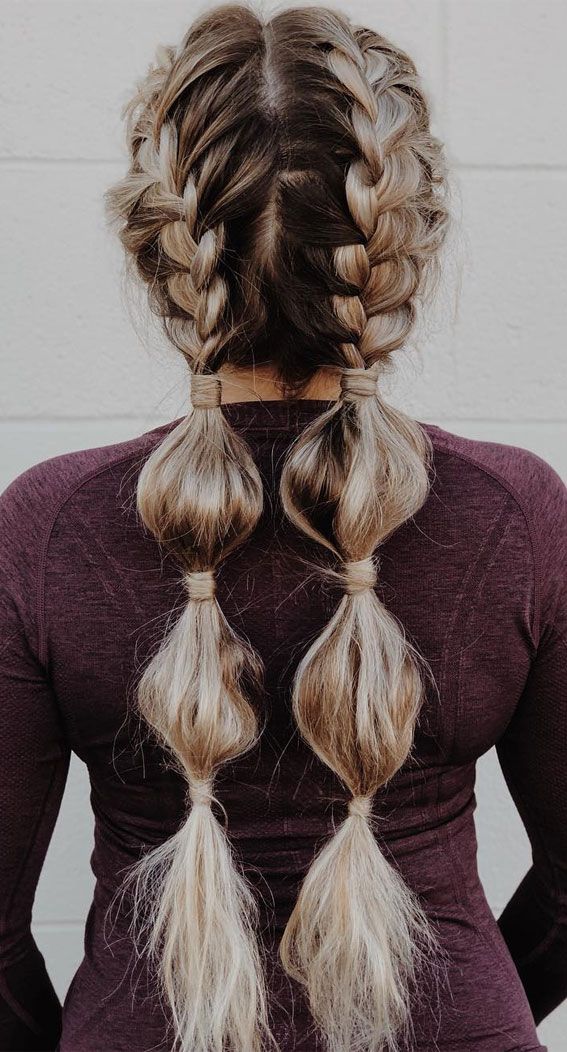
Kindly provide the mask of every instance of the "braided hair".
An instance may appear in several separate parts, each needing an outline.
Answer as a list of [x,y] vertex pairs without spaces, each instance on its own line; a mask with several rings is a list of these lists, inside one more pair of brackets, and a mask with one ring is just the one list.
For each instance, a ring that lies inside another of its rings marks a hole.
[[422,506],[429,491],[430,439],[415,422],[382,401],[379,381],[386,358],[402,344],[414,321],[414,299],[427,253],[440,244],[445,224],[443,210],[431,211],[431,170],[424,163],[432,153],[426,135],[426,112],[411,59],[369,30],[345,31],[343,23],[330,48],[323,50],[322,76],[333,81],[349,104],[342,120],[348,119],[353,151],[345,174],[346,221],[352,224],[351,244],[345,241],[329,255],[330,288],[339,276],[345,288],[332,296],[332,307],[349,336],[336,347],[344,362],[339,400],[302,432],[288,454],[280,482],[284,509],[296,526],[331,552],[339,567],[333,572],[345,592],[331,620],[300,661],[294,678],[293,709],[299,730],[320,759],[338,775],[351,794],[346,818],[310,868],[279,947],[286,969],[308,988],[311,1010],[334,1052],[375,1048],[378,1034],[384,1047],[393,1048],[410,1021],[410,991],[418,970],[437,950],[435,935],[419,902],[384,855],[371,829],[373,796],[398,771],[410,753],[423,694],[422,660],[376,592],[379,545]]
[[[263,510],[263,484],[247,446],[228,423],[221,409],[221,384],[214,370],[227,338],[228,285],[220,267],[225,235],[225,219],[245,192],[247,155],[244,151],[231,188],[224,183],[212,192],[215,148],[208,121],[202,124],[212,83],[197,80],[196,60],[200,48],[205,63],[216,36],[205,24],[192,32],[177,54],[172,48],[158,50],[157,63],[126,108],[132,157],[130,174],[106,193],[110,215],[123,221],[120,237],[142,278],[150,284],[151,307],[162,317],[167,333],[190,367],[190,405],[188,413],[144,463],[137,486],[137,507],[143,524],[179,562],[188,599],[185,610],[142,675],[136,692],[140,713],[171,753],[187,783],[190,808],[185,822],[172,838],[142,857],[130,871],[123,888],[133,887],[135,938],[145,938],[148,955],[159,958],[161,989],[171,1010],[176,1041],[181,1050],[221,1051],[227,1038],[237,1052],[260,1052],[263,1033],[270,1034],[260,952],[255,930],[257,903],[247,882],[235,866],[226,831],[213,810],[215,773],[221,765],[252,749],[259,735],[259,717],[242,686],[260,684],[261,660],[227,622],[216,598],[215,573],[221,561],[253,531]],[[243,33],[231,66],[219,62],[215,80],[225,91],[230,69],[234,88],[253,49]],[[196,82],[191,106],[175,104],[180,89],[189,87],[192,75]],[[229,118],[217,107],[226,126]]]
[[430,440],[418,423],[384,402],[379,381],[414,324],[417,300],[436,270],[449,219],[443,148],[429,130],[429,108],[412,59],[384,37],[325,7],[287,8],[264,21],[246,3],[216,6],[194,22],[177,48],[162,48],[125,111],[131,162],[127,175],[106,193],[107,206],[135,272],[148,285],[149,303],[190,368],[189,413],[152,453],[140,472],[137,494],[139,515],[158,541],[172,550],[182,569],[188,604],[140,679],[139,711],[174,756],[187,782],[190,810],[177,834],[141,859],[131,872],[136,916],[146,910],[147,949],[158,958],[161,987],[172,1013],[176,1049],[186,1052],[260,1052],[272,1038],[254,897],[233,859],[227,833],[213,814],[214,776],[219,766],[253,748],[260,734],[260,713],[252,698],[263,674],[260,659],[228,624],[215,597],[215,570],[254,530],[262,511],[262,484],[250,450],[223,415],[220,366],[275,365],[287,394],[297,395],[321,367],[339,371],[341,396],[289,445],[279,486],[284,513],[329,557],[319,568],[344,589],[336,611],[295,670],[292,703],[298,729],[320,760],[339,776],[349,796],[347,815],[307,872],[280,944],[281,964],[302,986],[330,1052],[394,1052],[411,1025],[411,994],[423,966],[442,955],[431,924],[417,897],[382,851],[373,828],[373,797],[401,767],[411,750],[427,666],[378,595],[379,545],[420,508],[429,493]]

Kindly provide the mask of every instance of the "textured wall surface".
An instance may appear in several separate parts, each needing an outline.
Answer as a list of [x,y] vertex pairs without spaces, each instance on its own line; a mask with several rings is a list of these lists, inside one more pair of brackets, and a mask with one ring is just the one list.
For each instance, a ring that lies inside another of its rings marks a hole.
[[[181,366],[153,329],[132,325],[124,302],[121,253],[103,224],[102,192],[126,167],[119,112],[136,78],[145,71],[156,43],[177,41],[192,16],[191,4],[148,0],[0,1],[0,176],[4,302],[0,399],[0,487],[31,464],[64,451],[118,441],[183,413],[187,387]],[[343,7],[355,18],[391,36],[415,57],[431,99],[435,130],[445,141],[453,172],[456,236],[447,257],[444,285],[402,356],[390,397],[418,417],[465,435],[522,445],[542,455],[567,479],[567,375],[565,295],[567,252],[567,138],[564,134],[566,1],[520,0],[345,0]],[[74,761],[59,821],[38,888],[33,928],[61,998],[82,955],[83,924],[93,890],[89,866],[92,826],[85,771]],[[478,764],[477,816],[481,872],[494,913],[498,914],[530,864],[529,846],[491,750]],[[553,1052],[567,1052],[567,1008],[564,1004],[540,1026],[540,1036]]]

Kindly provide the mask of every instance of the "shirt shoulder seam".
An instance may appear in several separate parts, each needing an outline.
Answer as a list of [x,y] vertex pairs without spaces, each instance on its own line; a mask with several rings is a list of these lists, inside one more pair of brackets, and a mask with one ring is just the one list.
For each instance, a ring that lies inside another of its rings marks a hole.
[[505,489],[515,502],[525,522],[530,543],[533,574],[534,603],[532,633],[534,650],[536,650],[539,637],[541,616],[541,568],[539,547],[536,540],[536,532],[522,497],[518,491],[504,476],[480,462],[473,456],[454,449],[441,438],[437,449],[441,452],[459,459],[472,465],[495,481]]
[[81,476],[72,487],[61,496],[48,520],[40,550],[36,587],[36,607],[35,616],[38,645],[38,659],[41,665],[45,668],[47,664],[47,646],[45,616],[45,580],[49,547],[52,536],[60,515],[68,501],[87,483],[115,466],[139,455],[136,451],[131,450],[117,456],[100,466],[89,470]]

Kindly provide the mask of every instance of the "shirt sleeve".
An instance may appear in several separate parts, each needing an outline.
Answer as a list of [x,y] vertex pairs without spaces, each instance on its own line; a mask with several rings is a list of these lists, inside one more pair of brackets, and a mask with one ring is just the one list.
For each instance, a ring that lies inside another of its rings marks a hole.
[[29,506],[28,475],[23,475],[0,495],[0,978],[0,1049],[4,1052],[26,1049],[47,1052],[56,1048],[61,1032],[61,1007],[40,952],[31,934],[31,918],[35,891],[60,806],[69,766],[70,750],[66,742],[56,702],[46,671],[38,659],[35,614],[37,583],[35,573],[40,545],[38,517]]
[[497,922],[517,968],[537,1024],[567,998],[567,488],[557,473],[541,460],[540,481],[532,501],[535,574],[534,633],[537,645],[523,692],[510,723],[495,746],[503,774],[531,843],[532,865],[500,915]]

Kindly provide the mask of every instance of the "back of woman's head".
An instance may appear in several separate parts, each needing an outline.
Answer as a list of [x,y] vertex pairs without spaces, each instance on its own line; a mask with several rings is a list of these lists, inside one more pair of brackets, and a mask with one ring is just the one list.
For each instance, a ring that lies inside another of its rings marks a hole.
[[261,661],[228,624],[215,597],[215,570],[254,530],[264,506],[261,478],[247,444],[231,427],[221,408],[220,367],[271,363],[289,396],[299,395],[317,370],[330,368],[340,376],[340,397],[290,444],[279,483],[283,508],[294,525],[323,547],[336,565],[323,567],[345,590],[330,623],[304,654],[295,672],[292,703],[299,731],[318,757],[339,776],[350,796],[349,814],[313,860],[280,944],[281,963],[307,991],[310,1008],[331,1052],[394,1050],[411,1026],[411,999],[422,967],[441,951],[419,900],[382,852],[372,826],[372,799],[409,757],[422,698],[425,663],[375,592],[378,546],[421,507],[429,492],[431,441],[416,421],[383,402],[379,379],[414,324],[417,302],[436,270],[449,222],[447,179],[441,143],[430,132],[428,104],[410,56],[374,30],[356,27],[339,11],[323,7],[283,8],[265,21],[246,5],[227,3],[197,18],[178,47],[164,47],[125,111],[131,160],[128,175],[107,192],[107,205],[135,271],[147,285],[150,304],[189,366],[191,402],[187,415],[152,453],[139,475],[138,508],[145,526],[180,560],[188,605],[143,673],[138,690],[139,711],[178,762],[192,805],[177,835],[142,858],[133,871],[135,929],[147,934],[146,949],[158,959],[161,988],[172,1012],[175,1047],[187,1052],[258,1052],[272,1039],[255,897],[232,857],[227,831],[211,808],[216,770],[255,745],[260,732]]

